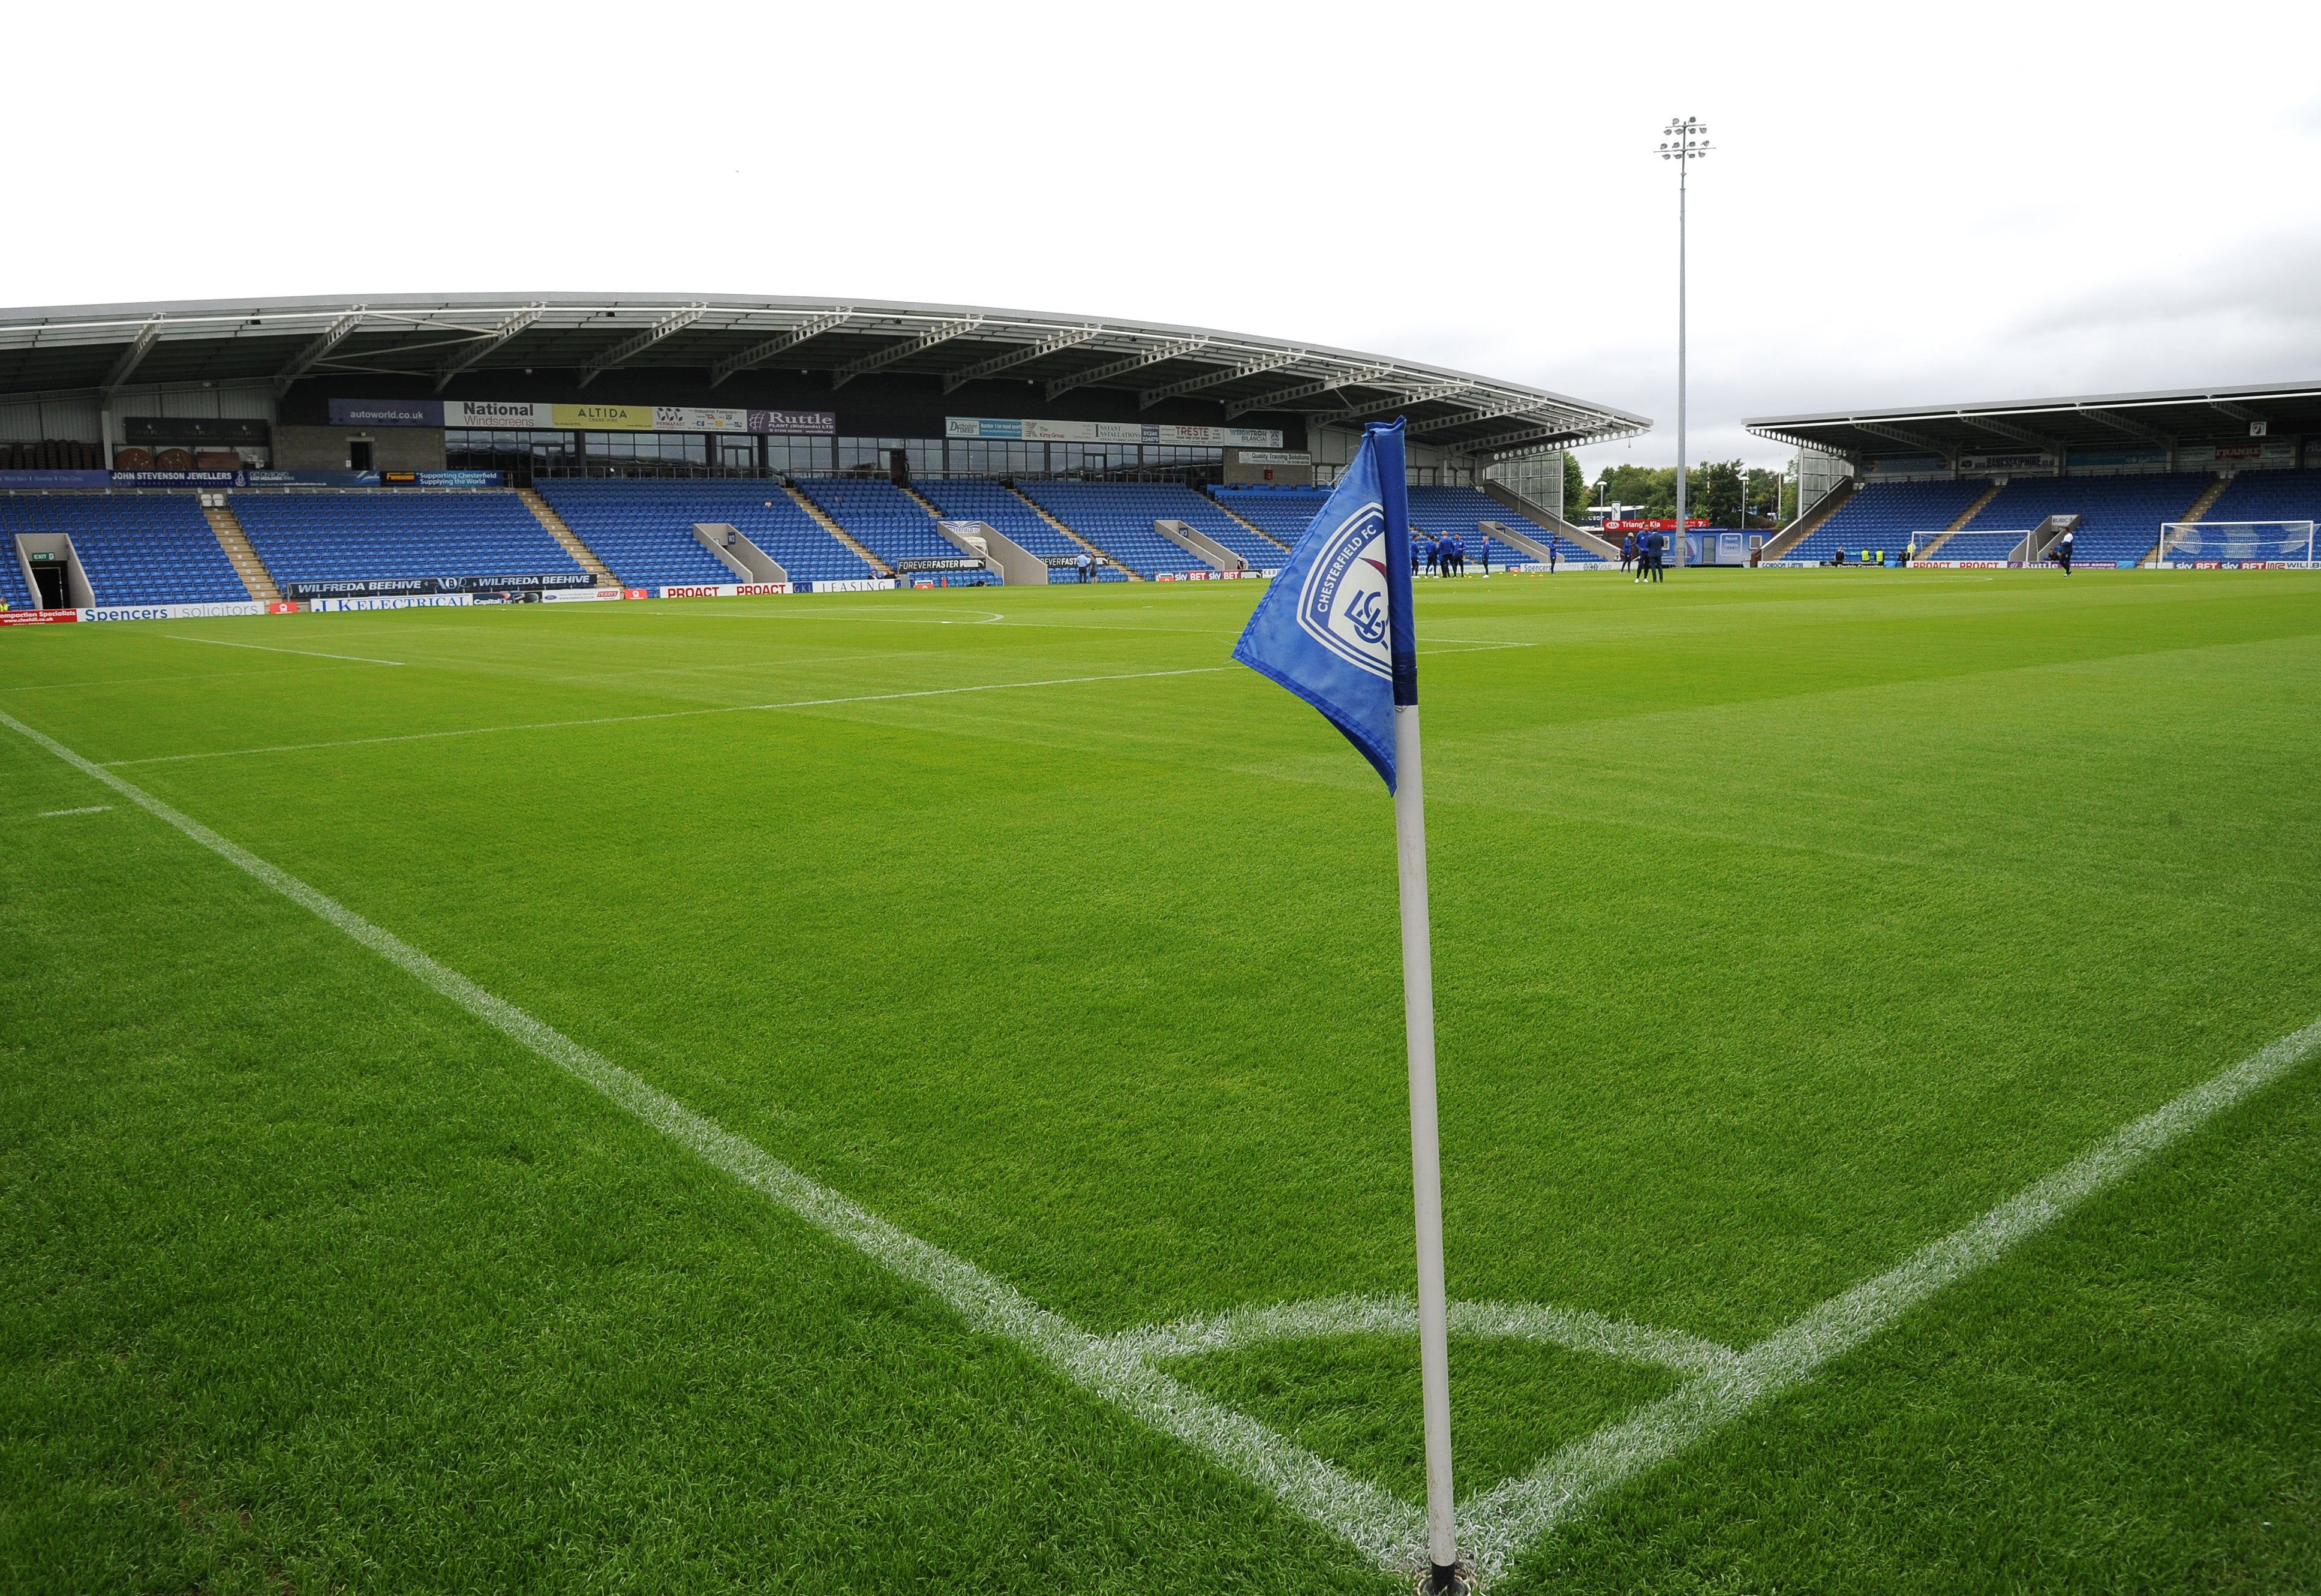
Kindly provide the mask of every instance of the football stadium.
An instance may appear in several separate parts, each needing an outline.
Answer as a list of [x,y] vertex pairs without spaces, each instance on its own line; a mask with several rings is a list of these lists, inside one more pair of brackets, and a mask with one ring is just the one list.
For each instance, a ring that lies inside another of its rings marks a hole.
[[2306,1590],[2321,1582],[2321,383],[1754,417],[1748,432],[1792,456],[1797,512],[1776,524],[1593,521],[1565,496],[1569,451],[1647,435],[1652,418],[1504,378],[1255,333],[951,304],[541,294],[88,305],[0,313],[0,777],[5,776],[6,1373],[0,1581],[16,1591],[623,1590],[1561,1591]]

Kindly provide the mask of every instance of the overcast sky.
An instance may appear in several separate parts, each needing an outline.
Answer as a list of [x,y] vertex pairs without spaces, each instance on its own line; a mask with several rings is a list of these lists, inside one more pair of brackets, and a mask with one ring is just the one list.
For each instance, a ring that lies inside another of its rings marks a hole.
[[1692,187],[1691,456],[1780,460],[1740,418],[1834,407],[2321,377],[2321,5],[1686,6],[1148,5],[546,6],[244,7],[214,17],[174,8],[32,7],[12,19],[7,77],[20,196],[0,269],[5,306],[268,295],[596,289],[909,298],[1117,315],[1312,340],[1525,380],[1653,416],[1653,434],[1584,458],[1663,464],[1675,459],[1676,175],[1652,153],[1669,116],[1701,116],[1716,146]]

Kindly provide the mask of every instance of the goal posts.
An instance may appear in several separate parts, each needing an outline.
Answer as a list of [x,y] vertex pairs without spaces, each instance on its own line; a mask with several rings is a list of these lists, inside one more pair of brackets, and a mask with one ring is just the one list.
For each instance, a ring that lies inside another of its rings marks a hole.
[[2156,563],[2162,566],[2222,565],[2278,565],[2312,569],[2316,562],[2316,522],[2309,520],[2280,521],[2163,523],[2156,550]]

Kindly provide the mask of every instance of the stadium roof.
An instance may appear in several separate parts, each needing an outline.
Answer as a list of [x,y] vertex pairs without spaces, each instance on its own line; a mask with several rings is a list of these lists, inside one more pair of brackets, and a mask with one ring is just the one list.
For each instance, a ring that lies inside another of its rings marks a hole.
[[2262,424],[2270,435],[2321,434],[2321,384],[2310,382],[1850,411],[1839,413],[1746,419],[1743,424],[1752,435],[1853,458],[1894,454],[1899,449],[1944,456],[2029,444],[2052,449],[2246,437]]
[[763,364],[827,373],[834,390],[870,372],[940,376],[945,392],[986,377],[1038,380],[1050,402],[1078,388],[1134,391],[1141,409],[1180,397],[1215,405],[1227,422],[1245,415],[1301,414],[1318,424],[1408,415],[1415,440],[1478,454],[1517,453],[1633,435],[1650,428],[1649,419],[1545,390],[1404,360],[1238,333],[1103,317],[896,302],[699,296],[513,294],[187,302],[0,310],[0,397],[108,393],[123,386],[269,381],[282,393],[295,381],[376,376],[430,378],[439,393],[495,370],[550,369],[577,374],[583,386],[609,369],[643,368],[708,372],[712,385]]

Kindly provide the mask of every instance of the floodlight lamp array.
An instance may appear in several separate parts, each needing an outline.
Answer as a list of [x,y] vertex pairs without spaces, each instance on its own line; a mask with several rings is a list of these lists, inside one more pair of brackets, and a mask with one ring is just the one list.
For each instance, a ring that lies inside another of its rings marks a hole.
[[1708,127],[1696,118],[1688,117],[1673,120],[1663,129],[1664,141],[1657,147],[1661,159],[1681,160],[1704,158],[1714,148],[1707,141]]

